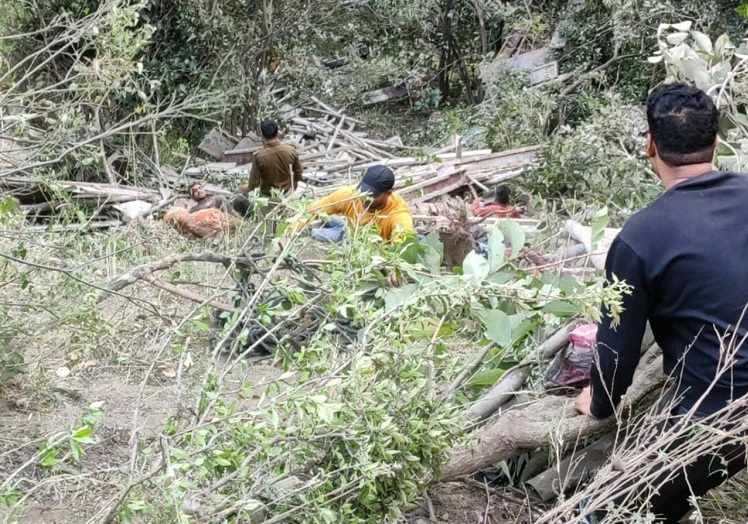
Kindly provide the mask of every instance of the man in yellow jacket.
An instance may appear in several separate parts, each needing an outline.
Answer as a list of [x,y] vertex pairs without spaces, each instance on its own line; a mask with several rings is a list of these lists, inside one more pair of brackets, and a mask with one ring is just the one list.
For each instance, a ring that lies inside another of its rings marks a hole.
[[[358,185],[344,187],[317,201],[307,207],[307,212],[316,214],[340,215],[345,217],[348,227],[355,231],[358,227],[373,223],[376,227],[380,236],[385,242],[396,243],[403,241],[408,234],[412,234],[414,229],[411,210],[401,196],[393,192],[395,177],[391,169],[383,165],[376,165],[369,168]],[[292,222],[291,231],[299,231],[306,222],[297,216]]]

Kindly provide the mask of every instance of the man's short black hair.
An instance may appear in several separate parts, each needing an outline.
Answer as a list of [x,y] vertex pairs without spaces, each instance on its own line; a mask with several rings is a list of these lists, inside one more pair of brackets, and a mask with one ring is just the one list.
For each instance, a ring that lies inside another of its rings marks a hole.
[[704,91],[685,84],[669,84],[651,93],[647,102],[647,116],[649,131],[657,149],[658,156],[667,164],[674,167],[693,164],[712,162],[715,141],[719,128],[718,111],[713,101]]
[[500,185],[495,187],[495,200],[497,204],[504,205],[508,205],[510,201],[510,192],[509,188],[505,185]]
[[243,195],[238,194],[233,197],[231,204],[234,211],[242,217],[245,217],[249,215],[252,209],[250,201]]
[[278,127],[275,121],[270,120],[266,120],[261,123],[261,132],[264,138],[269,140],[277,137],[278,133]]

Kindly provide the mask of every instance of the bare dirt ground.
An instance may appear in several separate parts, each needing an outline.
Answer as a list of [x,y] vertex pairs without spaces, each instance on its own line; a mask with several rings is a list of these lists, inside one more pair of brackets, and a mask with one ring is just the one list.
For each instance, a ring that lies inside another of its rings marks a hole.
[[[37,335],[19,334],[16,342],[27,364],[26,373],[2,384],[0,403],[0,483],[13,476],[25,498],[17,515],[0,505],[0,522],[64,524],[102,521],[102,511],[125,487],[131,458],[157,442],[168,418],[185,419],[191,413],[211,358],[211,334],[193,328],[179,352],[172,346],[178,322],[193,312],[195,304],[140,282],[124,291],[127,296],[144,300],[143,304],[112,296],[90,308],[85,298],[92,290],[84,287],[66,297],[61,275],[40,272],[33,274],[36,292],[6,281],[0,295],[3,307],[10,307],[11,312],[31,329],[51,320],[43,308],[12,309],[19,303],[48,302],[55,312],[91,318],[63,324]],[[138,264],[174,253],[168,246],[198,251],[217,247],[206,243],[189,244],[158,227],[155,232],[168,237],[169,243],[158,237],[142,239],[142,232],[129,231],[115,241],[132,245],[145,241],[141,257],[119,258],[93,263],[87,280],[102,285]],[[81,418],[93,402],[102,403],[103,417],[94,430],[95,444],[84,446],[84,454],[79,462],[70,459],[70,449],[62,449],[63,462],[49,469],[39,466],[38,451],[50,438],[81,427]],[[75,267],[93,256],[89,250],[79,250],[57,237],[23,240],[29,247],[29,259],[49,262],[50,256],[58,256],[67,267]],[[253,397],[258,398],[264,385],[282,372],[267,361],[259,363],[241,362],[226,377],[227,383],[257,385]],[[195,264],[179,268],[180,274],[171,273],[171,280],[180,279],[188,285],[212,280],[217,287],[231,285],[221,268]],[[112,251],[118,246],[96,246],[96,250]],[[98,241],[111,243],[111,238],[101,236]],[[156,305],[155,313],[144,303]]]
[[[180,395],[188,399],[203,380],[197,365],[184,375],[180,384],[167,366],[156,372],[144,382],[147,370],[97,366],[60,379],[53,369],[46,372],[48,381],[39,397],[32,397],[27,383],[16,390],[5,391],[0,406],[0,426],[4,430],[1,438],[0,478],[6,478],[31,458],[46,439],[59,431],[78,427],[82,413],[91,402],[103,402],[104,415],[95,432],[97,444],[87,447],[81,462],[73,466],[57,466],[48,471],[34,465],[22,473],[29,487],[36,486],[36,490],[23,505],[23,512],[16,516],[17,522],[67,524],[86,522],[97,514],[103,503],[115,497],[123,487],[122,480],[132,452],[131,440],[135,418],[135,407],[139,406],[137,422],[137,437],[141,448],[157,442],[167,418],[177,416],[177,399]],[[244,366],[232,374],[231,380],[261,384],[280,375],[281,371],[267,362]],[[9,516],[6,510],[0,508],[0,520]],[[258,388],[256,397],[263,391]]]
[[533,524],[532,511],[528,512],[527,504],[518,498],[507,489],[506,493],[457,482],[439,484],[429,490],[430,508],[428,502],[424,502],[422,507],[409,513],[406,522],[411,524]]
[[[6,391],[0,404],[0,425],[3,429],[0,478],[6,478],[30,459],[48,436],[65,429],[78,427],[81,416],[91,402],[102,402],[105,414],[96,431],[96,444],[88,447],[80,463],[75,466],[57,466],[48,471],[34,465],[22,473],[29,487],[36,486],[35,491],[24,504],[24,511],[16,517],[18,522],[39,522],[62,524],[85,522],[95,516],[104,502],[117,495],[122,488],[121,479],[132,453],[131,439],[135,417],[135,406],[139,406],[137,424],[140,446],[156,443],[167,418],[177,416],[177,399],[179,395],[188,396],[201,382],[201,374],[196,367],[184,376],[181,384],[169,373],[157,372],[144,383],[146,370],[124,370],[113,367],[99,366],[62,379],[50,371],[45,391],[40,398],[30,398],[28,390]],[[262,363],[244,366],[231,377],[238,382],[249,381],[254,384],[262,384],[282,373],[278,368]],[[7,512],[0,508],[0,518],[5,519]]]

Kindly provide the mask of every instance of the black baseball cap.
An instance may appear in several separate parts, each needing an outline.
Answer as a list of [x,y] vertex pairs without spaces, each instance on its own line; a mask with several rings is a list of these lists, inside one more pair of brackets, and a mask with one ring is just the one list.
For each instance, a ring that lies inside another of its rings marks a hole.
[[383,193],[392,190],[395,184],[395,176],[392,170],[388,167],[384,165],[375,165],[368,168],[362,180],[358,186],[358,189],[363,192],[368,193],[374,198],[376,198]]

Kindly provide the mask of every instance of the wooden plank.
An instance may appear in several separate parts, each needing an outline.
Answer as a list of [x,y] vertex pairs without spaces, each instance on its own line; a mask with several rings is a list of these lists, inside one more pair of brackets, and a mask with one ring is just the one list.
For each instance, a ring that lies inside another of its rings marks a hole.
[[464,186],[467,182],[465,170],[461,170],[456,172],[448,172],[433,179],[428,181],[429,185],[423,187],[424,194],[410,201],[414,204],[421,203],[451,192]]
[[479,181],[474,177],[470,175],[467,175],[468,180],[473,184],[475,185],[484,192],[489,192],[490,188],[486,186]]
[[204,173],[206,171],[211,172],[225,172],[236,167],[238,165],[234,162],[216,162],[207,164],[202,168]]
[[251,168],[251,164],[242,164],[235,167],[227,171],[225,175],[249,175]]
[[466,185],[467,179],[464,170],[452,174],[444,180],[442,181],[431,184],[423,188],[424,196],[428,195],[439,194],[442,189],[456,185],[459,187]]
[[533,86],[555,79],[559,76],[559,71],[558,62],[555,61],[535,68],[530,72],[530,85]]
[[[323,108],[311,106],[312,105],[308,105],[303,107],[303,109],[314,111],[323,114],[330,114],[339,118],[343,115],[337,112],[331,113],[330,111]],[[346,119],[349,123],[361,125],[365,125],[362,121],[353,118],[346,115]]]
[[518,50],[526,38],[528,31],[527,29],[520,29],[511,32],[505,39],[499,51],[498,55],[503,58],[509,58]]
[[252,162],[254,154],[257,151],[262,148],[256,148],[254,149],[235,149],[230,151],[226,151],[223,156],[221,160],[228,163],[233,163],[237,165],[244,164],[248,164]]
[[[330,106],[326,104],[317,98],[312,95],[311,100],[324,110],[330,115],[339,118],[343,117],[343,114],[339,111],[336,110]],[[362,123],[356,120],[348,119],[357,123]]]
[[332,149],[336,139],[344,124],[345,120],[345,116],[341,116],[339,123],[336,127],[327,145],[326,150],[328,152]]
[[301,154],[299,159],[304,162],[317,158],[331,156],[354,149],[356,147],[350,145],[336,147],[330,150],[326,150]]
[[255,133],[249,133],[239,141],[239,143],[230,151],[243,150],[255,150],[263,147],[263,142],[261,138]]
[[534,146],[533,147],[523,148],[494,154],[481,158],[464,160],[460,163],[472,170],[491,168],[497,168],[524,165],[530,165],[536,158],[540,147]]
[[417,198],[411,201],[413,204],[417,204],[425,202],[459,189],[464,186],[464,182],[458,182],[453,184]]
[[[435,172],[435,174],[424,179],[414,184],[402,187],[398,192],[402,195],[414,192],[450,179],[455,173],[455,167],[450,165],[451,166],[444,166]],[[396,183],[395,188],[398,188],[400,184]],[[464,171],[460,172],[464,174]]]
[[522,175],[526,171],[523,169],[519,169],[505,173],[500,173],[492,176],[488,178],[483,179],[483,182],[490,186],[490,185],[494,185],[499,183],[505,181],[516,178]]

